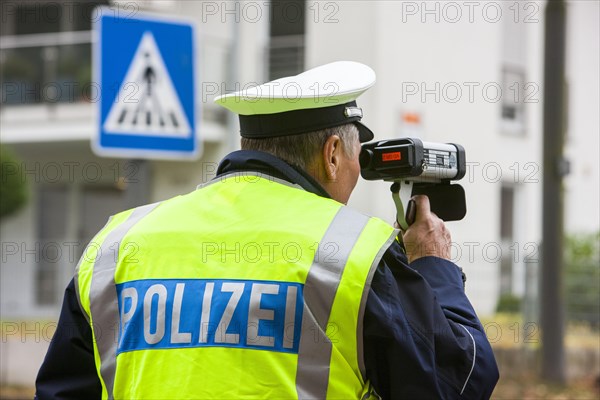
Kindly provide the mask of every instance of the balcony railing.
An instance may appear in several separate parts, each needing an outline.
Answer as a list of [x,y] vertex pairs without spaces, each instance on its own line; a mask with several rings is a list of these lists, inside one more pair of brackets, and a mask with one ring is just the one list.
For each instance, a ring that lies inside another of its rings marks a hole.
[[1,95],[0,102],[4,105],[53,103],[67,103],[87,101],[92,90],[91,59],[91,43],[92,33],[88,31],[68,32],[11,36],[4,36],[0,38],[0,87]]

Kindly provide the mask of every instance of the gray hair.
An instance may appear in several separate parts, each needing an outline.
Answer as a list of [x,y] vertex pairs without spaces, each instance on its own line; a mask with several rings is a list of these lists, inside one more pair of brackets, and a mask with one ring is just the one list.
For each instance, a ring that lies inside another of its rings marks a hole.
[[355,157],[355,143],[358,139],[358,129],[353,123],[343,125],[307,133],[295,135],[266,138],[241,138],[241,150],[253,150],[267,152],[287,162],[304,170],[308,170],[312,163],[320,152],[328,138],[334,135],[340,137],[344,153],[351,157]]

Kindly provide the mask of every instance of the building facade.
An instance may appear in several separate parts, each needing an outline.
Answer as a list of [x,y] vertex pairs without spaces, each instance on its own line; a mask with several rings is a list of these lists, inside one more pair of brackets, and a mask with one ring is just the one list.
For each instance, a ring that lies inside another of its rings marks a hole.
[[[453,236],[453,260],[465,269],[468,277],[467,290],[477,311],[484,315],[492,315],[501,294],[526,295],[528,270],[538,264],[541,226],[544,1],[419,2],[407,1],[204,1],[148,0],[144,1],[92,2],[22,1],[2,4],[0,50],[2,97],[0,132],[3,145],[11,147],[20,159],[18,172],[28,184],[29,202],[19,212],[0,221],[2,248],[0,293],[2,321],[56,320],[65,285],[69,282],[83,248],[112,213],[142,203],[158,201],[190,190],[214,177],[219,158],[239,147],[237,119],[211,103],[214,96],[337,60],[351,60],[366,63],[376,71],[378,83],[358,101],[365,114],[364,122],[376,133],[376,139],[416,136],[428,141],[461,143],[467,151],[468,171],[462,183],[467,193],[467,216],[463,221],[448,223]],[[200,135],[205,149],[196,161],[146,161],[97,157],[91,150],[96,105],[92,77],[91,47],[95,5],[111,5],[131,14],[140,11],[184,16],[197,22]],[[599,2],[572,1],[568,2],[567,83],[569,91],[566,153],[571,162],[571,172],[565,182],[565,226],[569,232],[591,232],[599,230],[599,94]],[[360,181],[349,205],[392,222],[395,212],[387,183]]]

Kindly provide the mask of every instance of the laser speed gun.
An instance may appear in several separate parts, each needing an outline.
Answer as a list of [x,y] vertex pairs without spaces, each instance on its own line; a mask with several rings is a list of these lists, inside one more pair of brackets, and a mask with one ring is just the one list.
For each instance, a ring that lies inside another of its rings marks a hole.
[[397,210],[397,222],[404,231],[414,222],[416,211],[414,201],[410,200],[412,196],[420,194],[428,196],[431,206],[431,211],[444,221],[462,220],[466,213],[466,203],[464,189],[460,185],[450,183],[463,178],[466,172],[465,150],[461,145],[449,143],[440,143],[424,142],[417,138],[400,138],[363,144],[360,155],[361,175],[365,180],[382,180],[392,182],[391,191]]

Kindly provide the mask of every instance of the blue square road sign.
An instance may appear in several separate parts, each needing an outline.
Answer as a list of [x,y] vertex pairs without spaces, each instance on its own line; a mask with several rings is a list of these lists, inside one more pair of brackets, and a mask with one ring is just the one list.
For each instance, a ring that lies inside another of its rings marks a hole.
[[195,28],[193,22],[179,18],[165,17],[142,13],[128,14],[120,9],[100,7],[94,25],[95,38],[94,45],[94,76],[100,90],[97,112],[97,134],[92,143],[93,151],[102,156],[136,158],[169,159],[196,158],[200,155],[196,106]]

